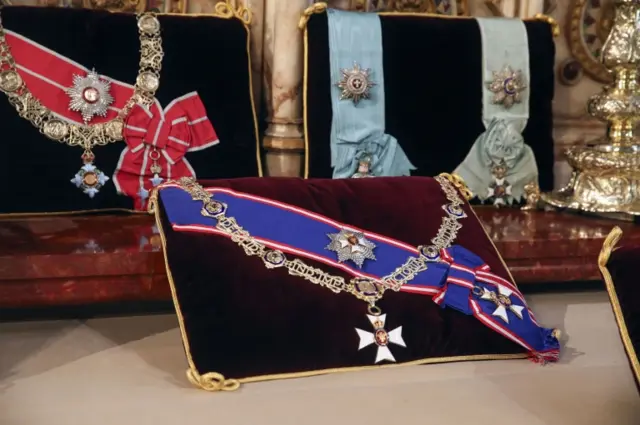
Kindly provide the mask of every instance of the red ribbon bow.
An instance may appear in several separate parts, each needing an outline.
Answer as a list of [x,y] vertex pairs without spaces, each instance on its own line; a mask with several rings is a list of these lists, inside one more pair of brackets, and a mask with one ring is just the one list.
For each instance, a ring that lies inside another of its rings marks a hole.
[[133,107],[126,119],[123,134],[127,146],[121,156],[118,167],[114,174],[114,181],[119,192],[135,199],[135,209],[145,209],[149,191],[163,180],[185,177],[195,177],[195,173],[185,157],[186,152],[205,149],[218,143],[217,135],[211,123],[207,117],[205,108],[197,93],[193,92],[171,102],[163,112],[157,101],[149,109],[137,104]]

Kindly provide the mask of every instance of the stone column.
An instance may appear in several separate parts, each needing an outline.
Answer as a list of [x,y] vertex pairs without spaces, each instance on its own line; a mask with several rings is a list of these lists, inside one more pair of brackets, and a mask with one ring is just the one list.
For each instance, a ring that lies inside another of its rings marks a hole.
[[302,13],[311,2],[307,0],[265,0],[263,57],[264,93],[266,97],[267,115],[267,124],[263,144],[266,150],[266,162],[267,176],[301,176],[303,169],[304,139],[302,123],[303,42],[302,32],[297,27]]

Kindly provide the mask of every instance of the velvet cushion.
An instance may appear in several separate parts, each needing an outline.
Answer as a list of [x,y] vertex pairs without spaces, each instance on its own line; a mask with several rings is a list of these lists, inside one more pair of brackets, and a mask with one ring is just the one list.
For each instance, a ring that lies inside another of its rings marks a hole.
[[[476,20],[468,18],[451,19],[411,15],[381,15],[385,95],[386,132],[396,138],[417,170],[412,171],[412,175],[429,176],[444,172],[452,172],[464,159],[478,136],[485,130],[482,120],[482,47],[480,30]],[[330,136],[332,119],[331,90],[336,89],[330,79],[330,67],[327,13],[311,15],[307,25],[305,96],[305,135],[307,139],[306,175],[310,177],[331,177]],[[550,24],[540,21],[526,21],[530,53],[531,80],[530,117],[523,134],[525,142],[534,150],[539,170],[539,185],[544,190],[552,190],[554,152],[552,133],[552,101],[554,93],[554,61],[555,49]]]
[[[193,377],[216,372],[215,379],[224,382],[224,378],[247,381],[308,375],[371,366],[375,355],[374,346],[359,350],[355,327],[369,329],[364,302],[347,293],[335,294],[327,289],[291,275],[284,269],[267,269],[259,258],[246,256],[242,248],[227,238],[216,235],[175,231],[167,219],[161,188],[155,214],[163,240],[169,276]],[[446,198],[439,184],[433,178],[417,177],[331,180],[327,179],[253,178],[214,181],[203,184],[252,194],[298,206],[341,222],[397,239],[414,246],[427,243],[435,236],[442,222]],[[403,335],[408,347],[392,351],[398,363],[416,362],[421,363],[516,357],[526,357],[523,348],[485,326],[475,318],[450,309],[442,309],[428,296],[388,291],[378,304],[387,315],[388,330],[403,325]],[[511,279],[504,263],[469,205],[465,203],[466,218],[460,220],[462,227],[455,242],[478,254],[498,276]],[[349,279],[349,275],[323,263],[303,259],[307,264]],[[200,379],[195,379],[196,384],[206,387]],[[183,208],[202,208],[187,204]]]
[[639,392],[640,390],[640,360],[638,356],[640,352],[640,286],[638,280],[637,264],[640,259],[640,247],[624,244],[624,238],[620,247],[612,251],[615,244],[622,234],[620,229],[616,227],[605,241],[600,257],[600,267],[612,305],[621,336]]
[[[199,178],[227,178],[259,175],[258,143],[249,71],[248,30],[240,19],[202,16],[159,15],[164,53],[159,90],[155,93],[163,108],[171,101],[190,92],[197,91],[220,141],[218,145],[199,151],[185,154]],[[68,146],[46,138],[29,122],[19,117],[4,95],[0,93],[0,112],[2,151],[0,155],[0,213],[55,212],[118,208],[130,209],[134,206],[131,198],[117,194],[112,181],[108,183],[93,200],[69,183],[81,165],[81,148]],[[5,7],[1,13],[5,27],[100,73],[130,84],[134,83],[139,70],[140,44],[135,15],[63,8]],[[95,148],[96,164],[107,176],[112,176],[125,143],[118,142]]]

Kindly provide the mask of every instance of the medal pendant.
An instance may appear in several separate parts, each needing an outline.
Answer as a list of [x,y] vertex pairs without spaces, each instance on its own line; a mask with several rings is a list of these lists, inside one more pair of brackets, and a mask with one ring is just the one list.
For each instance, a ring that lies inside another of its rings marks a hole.
[[376,364],[384,360],[392,362],[396,361],[389,347],[390,343],[407,348],[402,336],[402,325],[388,332],[385,328],[386,314],[381,314],[381,310],[375,306],[369,306],[369,313],[367,317],[371,323],[374,329],[374,333],[357,328],[355,329],[360,339],[358,350],[361,350],[366,347],[373,344],[378,346],[375,361]]
[[73,184],[91,198],[94,198],[95,196],[106,183],[110,179],[92,163],[96,156],[90,153],[86,153],[82,156],[84,164],[70,181]]

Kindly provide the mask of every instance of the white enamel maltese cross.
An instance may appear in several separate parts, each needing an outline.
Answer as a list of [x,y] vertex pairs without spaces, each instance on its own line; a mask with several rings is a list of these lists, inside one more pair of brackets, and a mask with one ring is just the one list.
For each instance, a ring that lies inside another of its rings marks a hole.
[[378,316],[368,315],[367,316],[374,328],[374,333],[355,328],[360,340],[358,351],[374,343],[378,346],[375,362],[376,364],[383,360],[388,360],[392,362],[396,361],[388,346],[390,342],[403,347],[407,347],[402,337],[402,326],[398,327],[392,331],[388,332],[384,329],[386,317],[386,314],[382,314]]
[[512,302],[510,297],[513,293],[513,291],[501,285],[498,285],[498,292],[491,291],[485,288],[482,288],[482,294],[480,295],[480,299],[492,301],[496,306],[496,310],[491,314],[502,319],[505,323],[509,323],[509,320],[507,310],[510,310],[517,318],[522,319],[523,317],[522,311],[524,310],[524,306],[514,305]]

